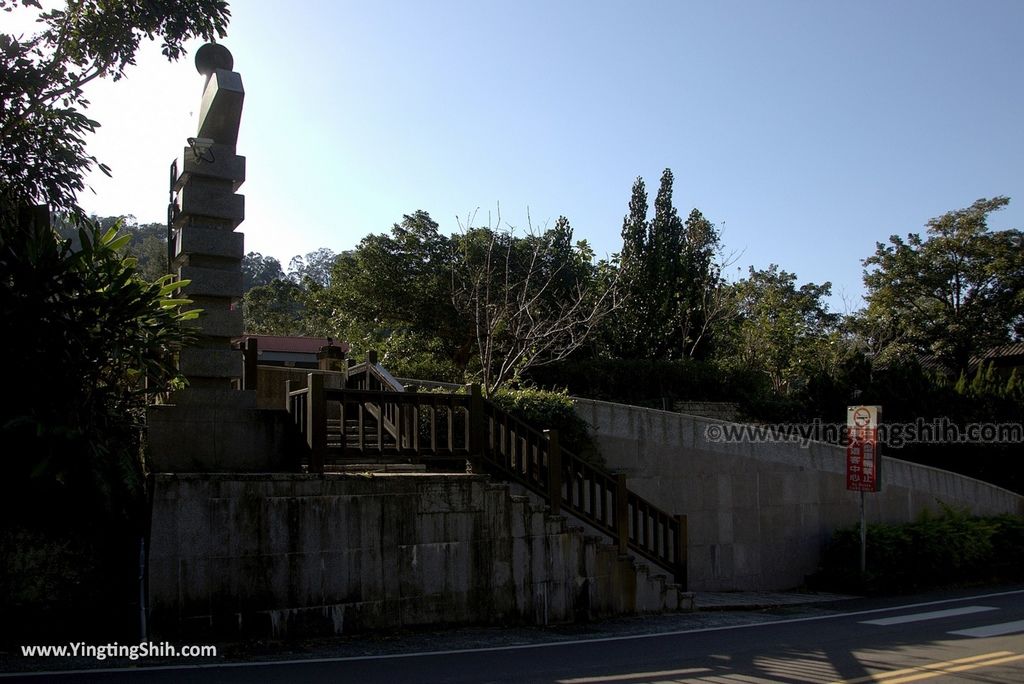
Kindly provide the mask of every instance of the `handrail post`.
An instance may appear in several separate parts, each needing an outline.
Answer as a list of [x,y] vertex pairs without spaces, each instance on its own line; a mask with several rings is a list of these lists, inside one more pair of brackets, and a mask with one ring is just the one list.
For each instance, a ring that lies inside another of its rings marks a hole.
[[557,516],[560,512],[562,493],[562,458],[558,431],[554,429],[544,431],[548,438],[547,470],[548,502],[551,513]]
[[243,355],[244,362],[243,369],[243,390],[257,390],[258,380],[257,359],[258,361],[258,343],[255,337],[250,337],[246,340]]
[[683,591],[687,591],[688,579],[688,521],[686,515],[676,515],[677,528],[677,532],[675,540],[675,582],[680,585]]
[[616,475],[615,516],[616,523],[617,541],[620,555],[628,553],[628,541],[629,537],[628,524],[629,520],[628,501],[628,490],[626,484],[626,475],[621,473]]
[[469,431],[468,442],[469,459],[471,465],[483,457],[485,420],[483,399],[480,384],[474,383],[469,386],[469,393],[470,397],[469,410],[467,418]]
[[381,380],[375,376],[372,369],[377,365],[377,349],[372,349],[367,352],[367,376],[364,380],[364,387],[361,389],[368,389],[377,390],[381,389]]
[[285,387],[284,394],[284,409],[290,413],[292,408],[291,398],[290,394],[293,390],[294,385],[292,380],[286,380],[284,383]]
[[323,379],[323,375],[311,373],[307,375],[308,398],[307,413],[307,439],[311,450],[310,465],[310,472],[317,473],[322,473],[324,469],[324,460],[326,449],[326,430],[325,399]]

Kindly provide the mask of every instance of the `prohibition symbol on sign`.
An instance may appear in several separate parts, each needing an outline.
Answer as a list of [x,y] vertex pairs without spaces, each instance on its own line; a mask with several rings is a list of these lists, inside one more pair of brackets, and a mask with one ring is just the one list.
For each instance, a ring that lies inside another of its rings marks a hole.
[[856,427],[867,427],[871,421],[871,415],[869,410],[863,407],[859,407],[853,411],[853,422]]

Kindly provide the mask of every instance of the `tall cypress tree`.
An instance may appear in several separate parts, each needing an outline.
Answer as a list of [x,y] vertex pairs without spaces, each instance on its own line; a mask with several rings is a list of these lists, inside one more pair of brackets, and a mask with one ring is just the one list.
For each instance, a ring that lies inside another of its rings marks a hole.
[[653,220],[647,221],[647,195],[643,179],[638,177],[634,183],[628,213],[624,218],[622,232],[623,246],[619,257],[620,285],[625,300],[617,314],[609,347],[618,358],[676,359],[703,354],[709,339],[708,321],[720,281],[719,267],[715,260],[720,238],[714,226],[695,208],[684,223],[673,203],[673,173],[667,167],[663,172],[655,202]]
[[648,202],[645,184],[641,177],[637,177],[633,185],[628,214],[624,217],[622,231],[623,246],[619,258],[620,280],[624,301],[616,316],[611,347],[614,353],[621,358],[643,358],[650,354],[649,304],[650,276],[647,212]]
[[675,333],[674,321],[686,288],[684,269],[684,227],[672,200],[674,178],[670,169],[666,168],[663,173],[655,204],[655,215],[649,226],[648,240],[650,285],[652,349],[653,356],[657,358],[680,358],[683,354],[684,343]]
[[648,251],[648,227],[647,223],[648,199],[644,181],[641,177],[637,177],[633,185],[628,214],[624,218],[622,232],[623,246],[620,258],[620,262],[623,268],[646,268],[645,262]]

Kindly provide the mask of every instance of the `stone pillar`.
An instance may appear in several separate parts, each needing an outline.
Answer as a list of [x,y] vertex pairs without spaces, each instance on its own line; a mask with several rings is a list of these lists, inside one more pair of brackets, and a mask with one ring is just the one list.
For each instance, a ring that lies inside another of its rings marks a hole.
[[346,350],[341,346],[331,344],[330,338],[328,338],[328,344],[321,347],[317,355],[319,370],[343,372],[347,370],[346,354]]
[[240,74],[233,71],[233,57],[223,45],[206,44],[196,52],[196,67],[207,78],[199,113],[198,130],[172,168],[172,189],[173,267],[182,280],[190,281],[184,291],[204,313],[198,320],[200,339],[197,345],[181,352],[180,368],[193,390],[229,390],[241,374],[241,356],[231,347],[231,340],[243,333],[239,299],[242,293],[241,260],[244,252],[243,235],[235,230],[244,218],[244,196],[235,193],[245,179],[245,158],[235,154],[244,95]]
[[296,446],[285,412],[256,409],[256,391],[232,388],[242,376],[243,354],[230,343],[243,333],[239,299],[242,293],[241,259],[244,253],[243,235],[235,230],[244,218],[244,197],[235,193],[245,178],[245,159],[235,153],[244,94],[240,75],[233,71],[233,57],[223,45],[206,44],[196,52],[196,67],[206,78],[197,131],[171,168],[172,203],[168,213],[172,231],[169,249],[173,266],[181,279],[190,281],[182,290],[205,313],[197,320],[199,343],[180,352],[179,368],[189,381],[188,388],[174,392],[167,403],[148,407],[147,417],[150,469],[155,472],[277,472],[295,469]]

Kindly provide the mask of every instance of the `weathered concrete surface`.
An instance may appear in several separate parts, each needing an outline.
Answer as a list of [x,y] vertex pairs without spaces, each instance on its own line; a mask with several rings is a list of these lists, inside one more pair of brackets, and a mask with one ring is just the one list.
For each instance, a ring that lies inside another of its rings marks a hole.
[[[689,589],[696,591],[743,590],[775,590],[799,586],[816,569],[824,543],[835,529],[859,522],[859,495],[845,489],[845,449],[813,441],[806,449],[791,443],[716,443],[705,438],[708,427],[723,425],[722,421],[591,400],[576,399],[577,413],[591,425],[609,468],[626,473],[629,487],[661,508],[688,516],[689,548]],[[869,522],[904,522],[914,520],[924,508],[938,509],[938,502],[965,507],[978,514],[1024,513],[1024,497],[980,481],[942,470],[884,457],[882,492],[868,494],[866,509]]]
[[312,475],[164,474],[155,476],[149,568],[149,601],[152,631],[158,637],[183,636],[295,636],[305,634],[337,634],[414,625],[466,623],[565,622],[583,617],[679,609],[683,596],[661,576],[649,577],[647,569],[549,513],[548,509],[478,475]]
[[740,413],[738,404],[731,402],[687,401],[675,401],[671,407],[674,412],[726,421],[739,421]]
[[[219,392],[193,393],[196,398],[212,399],[223,395],[224,401],[179,402],[175,405],[154,405],[147,408],[147,425],[149,448],[147,464],[152,472],[241,472],[245,473],[294,472],[299,471],[299,459],[307,445],[290,423],[291,417],[283,410],[258,409],[253,406],[238,405],[240,399],[254,399],[254,393],[232,390]],[[185,393],[178,393],[178,400],[190,397]]]
[[198,136],[212,139],[219,143],[232,147],[236,146],[244,99],[244,91],[240,74],[226,69],[216,69],[207,82],[202,99],[199,116]]

